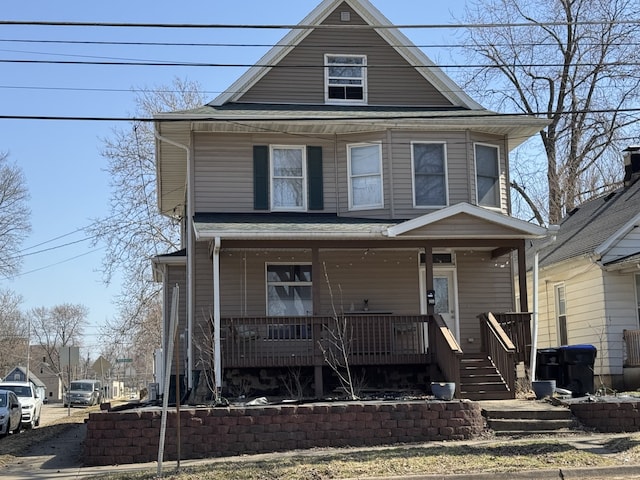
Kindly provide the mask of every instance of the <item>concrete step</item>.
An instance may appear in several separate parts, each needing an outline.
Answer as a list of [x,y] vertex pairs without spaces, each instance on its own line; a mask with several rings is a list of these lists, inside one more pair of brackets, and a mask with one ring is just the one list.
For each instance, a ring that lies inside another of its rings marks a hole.
[[487,399],[496,400],[506,400],[513,399],[513,395],[505,389],[504,391],[494,391],[462,392],[462,397],[474,401],[486,401]]
[[482,413],[486,420],[487,426],[497,434],[525,435],[526,433],[537,434],[544,432],[555,432],[568,431],[579,426],[578,422],[574,418],[569,409],[563,407],[555,406],[543,401],[523,400],[506,400],[502,401],[480,401]]

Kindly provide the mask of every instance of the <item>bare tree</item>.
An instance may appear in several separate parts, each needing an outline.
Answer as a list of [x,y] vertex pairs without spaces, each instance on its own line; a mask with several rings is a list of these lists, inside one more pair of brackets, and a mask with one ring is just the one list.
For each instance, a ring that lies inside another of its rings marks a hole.
[[14,292],[7,290],[0,290],[0,378],[4,377],[11,369],[17,365],[26,365],[28,328],[28,323],[20,309],[22,301],[22,297]]
[[485,26],[470,28],[467,35],[469,62],[483,65],[468,73],[466,85],[488,105],[500,111],[515,111],[547,118],[550,124],[540,134],[546,173],[545,188],[528,188],[540,163],[521,164],[514,177],[514,185],[518,193],[527,197],[526,202],[538,220],[547,216],[549,223],[558,223],[565,214],[583,201],[610,188],[614,179],[621,180],[622,170],[619,152],[637,130],[640,69],[638,42],[640,38],[640,24],[628,20],[637,16],[637,0],[473,0],[467,7],[464,20],[469,24]]
[[[105,334],[121,339],[124,334],[139,338],[151,333],[159,333],[161,317],[157,312],[159,285],[152,282],[151,258],[180,248],[179,224],[158,212],[157,203],[155,157],[154,152],[155,142],[153,124],[148,122],[132,122],[127,128],[114,129],[112,137],[103,139],[104,148],[102,154],[108,161],[108,171],[111,177],[110,216],[96,220],[88,230],[88,234],[96,238],[95,243],[103,243],[106,247],[102,268],[106,282],[110,282],[115,272],[122,272],[124,277],[122,290],[117,301],[119,310],[118,318],[107,326]],[[206,103],[196,82],[175,79],[172,85],[151,90],[143,89],[138,97],[135,115],[139,117],[149,117],[158,112],[180,110],[198,107]],[[146,348],[158,346],[159,342],[154,344],[144,343]],[[152,329],[145,333],[136,331]]]
[[84,330],[87,323],[88,310],[86,306],[79,304],[61,304],[51,308],[39,307],[32,309],[29,313],[31,320],[31,334],[34,342],[41,346],[46,357],[46,362],[55,374],[63,374],[60,362],[59,348],[71,346],[81,346]]
[[31,231],[31,225],[29,220],[30,212],[28,205],[29,196],[25,178],[21,169],[15,164],[9,163],[8,154],[0,152],[0,275],[11,276],[17,273],[21,264],[20,246],[27,233]]

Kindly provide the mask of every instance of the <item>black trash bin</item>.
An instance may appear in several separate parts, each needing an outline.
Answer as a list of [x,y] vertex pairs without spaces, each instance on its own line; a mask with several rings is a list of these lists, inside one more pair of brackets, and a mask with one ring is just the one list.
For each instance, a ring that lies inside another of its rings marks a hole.
[[594,393],[594,368],[597,349],[592,345],[569,345],[558,348],[562,381],[559,386],[572,392],[572,396],[582,396],[590,393]]
[[558,386],[562,381],[561,376],[560,361],[558,348],[537,349],[536,358],[536,373],[535,378],[538,380],[555,380]]

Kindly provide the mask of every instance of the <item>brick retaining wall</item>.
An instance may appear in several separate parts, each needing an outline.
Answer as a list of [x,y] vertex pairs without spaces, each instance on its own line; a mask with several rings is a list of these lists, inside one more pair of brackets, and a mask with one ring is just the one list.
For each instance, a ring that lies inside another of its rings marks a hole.
[[593,428],[600,432],[610,433],[619,432],[633,432],[640,431],[640,401],[622,401],[618,402],[614,401],[600,402],[592,402],[572,403],[570,406],[572,413],[580,422],[584,427]]
[[[479,404],[466,401],[439,402],[435,401],[413,401],[400,403],[368,402],[325,403],[302,405],[284,405],[257,407],[191,408],[181,410],[181,459],[187,459],[273,452],[322,447],[367,446],[440,440],[460,440],[473,438],[484,431],[484,422]],[[90,413],[87,425],[87,434],[84,445],[86,465],[105,465],[149,462],[157,460],[161,413],[159,408],[115,412]],[[175,412],[168,414],[164,460],[177,459],[176,416]]]

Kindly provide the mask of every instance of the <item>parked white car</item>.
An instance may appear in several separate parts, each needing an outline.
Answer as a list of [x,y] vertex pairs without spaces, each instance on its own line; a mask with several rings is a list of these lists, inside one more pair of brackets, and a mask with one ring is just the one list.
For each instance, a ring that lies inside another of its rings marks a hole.
[[0,389],[0,437],[7,436],[10,432],[15,433],[21,431],[22,411],[20,403],[16,395],[11,391]]
[[33,428],[39,426],[42,406],[42,399],[38,396],[34,387],[30,382],[12,382],[7,381],[0,383],[0,389],[14,392],[18,398],[22,409],[22,426],[28,428]]

